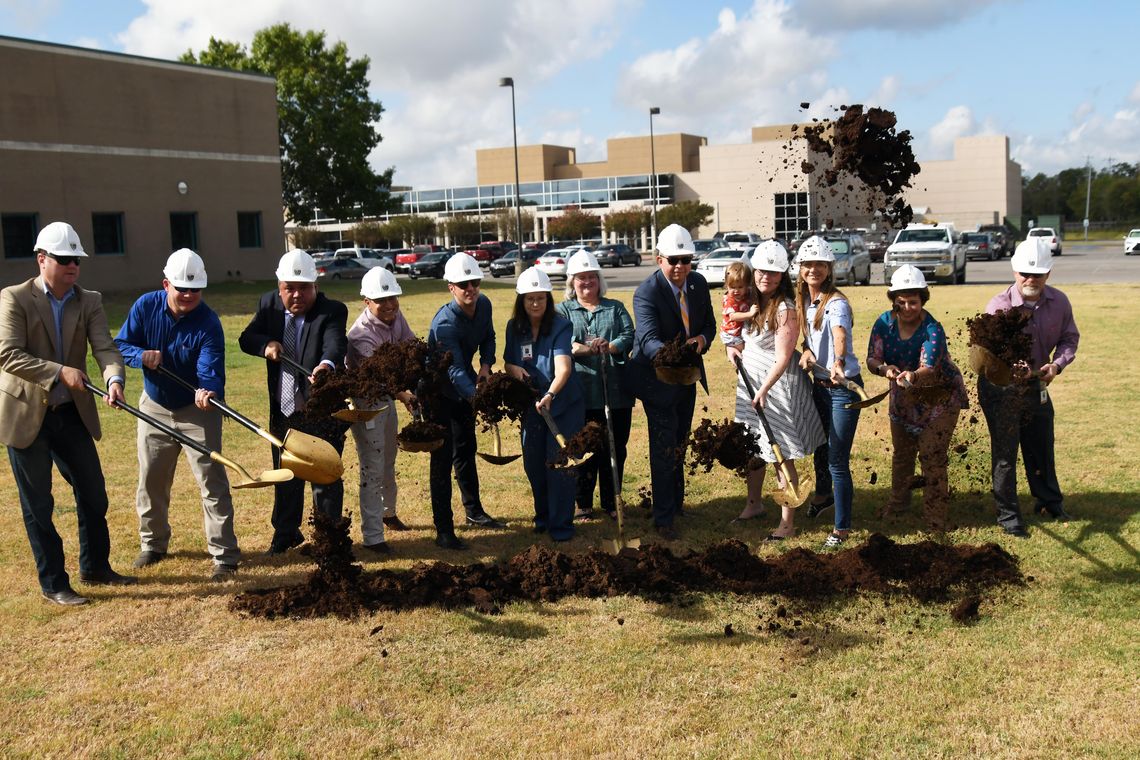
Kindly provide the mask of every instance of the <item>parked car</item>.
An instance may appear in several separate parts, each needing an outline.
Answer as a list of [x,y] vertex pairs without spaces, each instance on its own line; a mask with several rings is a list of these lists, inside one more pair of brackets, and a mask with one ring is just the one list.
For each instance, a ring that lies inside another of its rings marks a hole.
[[386,256],[383,252],[376,249],[366,248],[343,248],[336,251],[333,256],[334,259],[347,259],[356,261],[367,268],[382,267],[394,272],[394,262],[391,257]]
[[410,273],[412,265],[419,261],[425,254],[433,252],[439,252],[443,251],[443,247],[433,244],[419,244],[414,246],[409,250],[406,249],[396,255],[395,262],[397,272]]
[[352,258],[337,258],[333,257],[316,263],[318,279],[334,280],[349,279],[361,279],[369,271],[369,267]]
[[1140,253],[1140,229],[1132,229],[1124,239],[1124,251],[1125,255],[1130,255],[1133,253]]
[[873,263],[880,263],[883,261],[886,250],[891,241],[887,232],[872,233],[868,236],[864,236],[864,243]]
[[1061,239],[1052,227],[1036,227],[1029,230],[1027,237],[1040,237],[1049,239],[1051,253],[1056,256],[1062,255],[1062,246]]
[[[508,252],[503,256],[491,262],[489,266],[489,273],[496,278],[504,276],[514,276],[515,270],[515,263],[518,259],[519,253],[516,249]],[[536,248],[524,248],[522,252],[524,270],[534,265],[537,260],[543,253]]]
[[1003,224],[991,224],[987,225],[978,225],[977,232],[988,232],[992,234],[1000,250],[999,258],[1011,256],[1016,246],[1017,240],[1017,234],[1014,229]]
[[535,266],[550,277],[558,277],[565,278],[567,262],[573,252],[568,248],[549,250],[536,260]]
[[836,259],[833,268],[833,277],[836,284],[869,285],[871,280],[871,259],[862,235],[846,232],[837,233],[829,232],[822,235],[831,247]]
[[418,261],[411,265],[409,275],[411,279],[417,279],[423,277],[442,278],[444,274],[444,268],[447,261],[455,252],[450,250],[443,250],[423,254]]
[[721,235],[722,244],[729,247],[742,248],[751,245],[757,245],[764,240],[759,234],[748,232],[726,232]]
[[[488,241],[479,244],[478,248],[482,250],[490,252],[490,262],[506,254],[508,251],[516,249],[518,247],[513,241]],[[478,259],[477,260],[482,261],[485,259]]]
[[888,283],[895,270],[903,264],[911,264],[920,269],[929,282],[932,278],[944,284],[965,283],[967,260],[965,253],[967,247],[962,243],[952,224],[928,224],[914,223],[899,232],[894,242],[888,247],[884,260],[884,279]]
[[485,267],[489,265],[494,258],[492,250],[480,247],[461,248],[462,252],[472,256],[481,267]]
[[615,243],[613,244],[603,244],[594,250],[599,266],[619,267],[627,263],[637,266],[641,265],[641,254],[626,244]]
[[725,278],[725,270],[734,262],[747,262],[752,250],[728,247],[721,247],[707,254],[696,266],[696,273],[700,274],[706,280],[709,285],[723,285]]
[[983,259],[989,261],[994,261],[1001,257],[1001,247],[991,232],[967,232],[962,234],[961,239],[967,246],[966,254],[968,259]]
[[698,262],[713,251],[724,246],[724,242],[719,238],[712,238],[710,239],[698,239],[693,241],[695,251],[694,256],[694,263]]

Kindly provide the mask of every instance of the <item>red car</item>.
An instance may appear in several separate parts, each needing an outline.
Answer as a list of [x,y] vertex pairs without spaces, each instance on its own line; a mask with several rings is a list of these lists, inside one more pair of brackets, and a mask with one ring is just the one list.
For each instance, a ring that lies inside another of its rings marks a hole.
[[443,250],[441,246],[430,244],[415,245],[412,249],[405,249],[397,253],[395,259],[395,271],[403,273],[409,273],[413,264],[419,261],[425,253],[436,252]]

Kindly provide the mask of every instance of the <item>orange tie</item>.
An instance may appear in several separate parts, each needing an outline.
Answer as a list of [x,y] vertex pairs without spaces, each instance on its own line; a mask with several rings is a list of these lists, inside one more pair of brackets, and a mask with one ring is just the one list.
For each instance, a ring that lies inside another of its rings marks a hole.
[[678,293],[678,298],[682,321],[685,329],[686,337],[690,336],[690,322],[685,294],[682,288]]

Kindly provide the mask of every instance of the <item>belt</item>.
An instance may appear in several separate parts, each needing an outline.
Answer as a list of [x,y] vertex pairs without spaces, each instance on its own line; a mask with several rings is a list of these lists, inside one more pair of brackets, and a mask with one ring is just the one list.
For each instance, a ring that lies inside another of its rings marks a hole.
[[74,401],[68,401],[57,404],[49,405],[47,410],[50,412],[57,413],[61,411],[64,411],[66,407],[74,407]]

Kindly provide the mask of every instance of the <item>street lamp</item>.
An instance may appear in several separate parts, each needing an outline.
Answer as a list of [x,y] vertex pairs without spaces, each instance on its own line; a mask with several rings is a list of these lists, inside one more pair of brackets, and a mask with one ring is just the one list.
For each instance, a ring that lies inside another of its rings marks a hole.
[[652,221],[651,248],[656,250],[657,220],[657,182],[655,164],[655,148],[654,143],[653,120],[654,116],[660,114],[660,107],[651,107],[649,110],[649,115],[651,158],[651,181]]
[[499,87],[509,87],[511,91],[512,115],[512,125],[514,152],[515,184],[515,198],[517,233],[517,256],[515,264],[515,271],[516,277],[521,275],[523,270],[523,248],[519,174],[519,165],[517,135],[517,126],[515,104],[515,94],[513,78],[509,77],[504,77],[499,80]]

